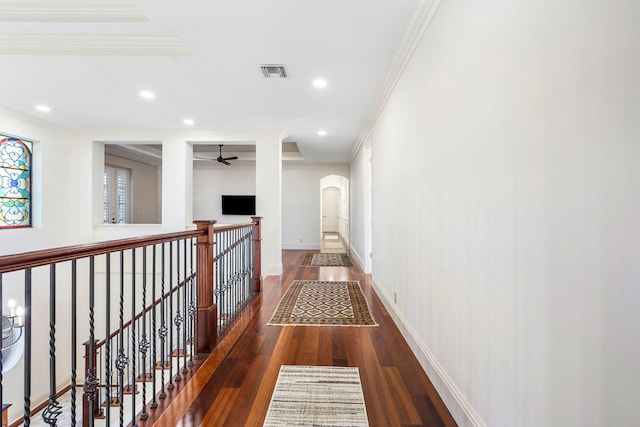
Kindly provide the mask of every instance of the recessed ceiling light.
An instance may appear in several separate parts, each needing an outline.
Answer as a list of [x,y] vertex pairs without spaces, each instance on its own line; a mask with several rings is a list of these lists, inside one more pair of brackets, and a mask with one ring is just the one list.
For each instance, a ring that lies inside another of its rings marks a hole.
[[327,81],[323,79],[315,79],[313,82],[313,86],[317,88],[325,88],[327,85]]
[[142,90],[144,91],[140,91],[140,96],[146,99],[153,99],[155,98],[155,94],[153,92],[146,90]]
[[194,125],[194,120],[190,119],[184,119],[183,121],[183,125],[184,124],[189,126]]
[[318,130],[318,135],[321,136],[325,136],[327,135],[327,131],[325,130],[320,130],[319,132]]
[[42,105],[36,105],[35,107],[38,111],[45,112],[50,112],[50,108],[48,106]]

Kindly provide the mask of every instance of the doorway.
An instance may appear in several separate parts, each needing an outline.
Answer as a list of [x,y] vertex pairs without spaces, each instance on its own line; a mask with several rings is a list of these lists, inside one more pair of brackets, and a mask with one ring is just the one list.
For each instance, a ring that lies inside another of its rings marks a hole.
[[322,190],[322,230],[323,234],[328,233],[336,233],[340,230],[338,228],[339,216],[339,207],[340,189],[336,187],[327,187]]
[[320,238],[322,248],[329,245],[338,249],[337,244],[341,244],[342,251],[348,251],[350,235],[349,226],[349,179],[343,176],[335,175],[329,175],[320,179]]

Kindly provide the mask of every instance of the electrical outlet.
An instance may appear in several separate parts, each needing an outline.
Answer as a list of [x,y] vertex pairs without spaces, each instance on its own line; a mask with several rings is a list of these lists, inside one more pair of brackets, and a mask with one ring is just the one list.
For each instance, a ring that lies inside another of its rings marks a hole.
[[303,241],[303,239],[301,238],[299,238],[299,243],[302,243]]
[[394,291],[393,294],[394,303],[397,303],[398,297],[397,291]]

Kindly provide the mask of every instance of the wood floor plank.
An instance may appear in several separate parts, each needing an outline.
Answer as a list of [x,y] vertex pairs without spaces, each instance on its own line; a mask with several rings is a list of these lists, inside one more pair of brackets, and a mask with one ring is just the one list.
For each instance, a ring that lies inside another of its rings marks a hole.
[[[283,251],[283,274],[279,277],[270,277],[264,280],[262,293],[254,301],[238,323],[202,365],[161,416],[155,416],[155,426],[201,426],[262,426],[281,366],[286,365],[347,366],[359,368],[370,426],[435,426],[450,427],[456,424],[373,289],[370,278],[357,267],[304,267],[300,265],[307,251]],[[294,280],[358,280],[379,328],[298,326],[266,326],[280,299]],[[141,422],[139,427],[150,426],[151,422]]]
[[246,425],[259,425],[264,421],[276,381],[282,364],[282,360],[286,358],[290,351],[290,347],[286,345],[290,343],[294,328],[292,327],[282,327],[278,340],[278,344],[274,352],[260,383],[260,387],[253,403]]
[[216,397],[209,409],[202,420],[201,425],[208,426],[218,426],[223,425],[239,393],[239,388],[234,388],[224,387]]
[[398,408],[402,425],[420,425],[421,423],[420,415],[414,405],[412,397],[407,390],[397,367],[385,367],[383,369],[388,386],[389,392],[389,396],[393,401],[394,407]]

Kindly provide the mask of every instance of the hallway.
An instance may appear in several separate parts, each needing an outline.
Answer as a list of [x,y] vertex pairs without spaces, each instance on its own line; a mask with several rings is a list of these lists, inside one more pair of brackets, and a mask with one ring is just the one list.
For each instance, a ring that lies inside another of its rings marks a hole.
[[[139,423],[140,427],[154,422],[158,426],[262,426],[281,365],[347,366],[359,368],[369,422],[371,426],[455,426],[454,421],[371,287],[369,278],[357,267],[305,267],[300,263],[308,251],[286,250],[282,252],[284,271],[282,277],[269,277],[263,285],[263,292],[254,299],[238,322],[187,384],[159,418]],[[279,301],[293,280],[358,280],[367,299],[379,327],[286,327],[266,325]]]

